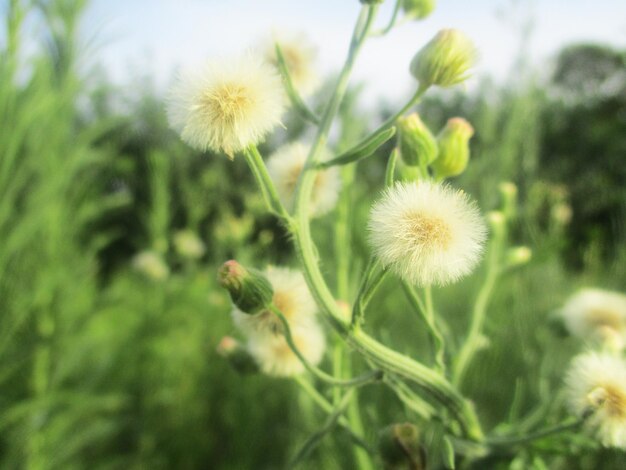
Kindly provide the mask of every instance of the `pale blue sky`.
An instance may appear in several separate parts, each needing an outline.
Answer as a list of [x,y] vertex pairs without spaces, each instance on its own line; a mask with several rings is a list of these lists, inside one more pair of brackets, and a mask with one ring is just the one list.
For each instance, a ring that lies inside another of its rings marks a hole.
[[[233,54],[252,46],[274,28],[305,32],[318,45],[320,69],[325,73],[336,70],[342,63],[353,24],[360,8],[357,0],[93,0],[86,19],[85,30],[88,34],[96,33],[102,46],[98,54],[117,83],[123,83],[132,75],[153,75],[158,85],[166,84],[176,66],[189,67],[207,57]],[[529,55],[534,64],[541,64],[563,45],[573,41],[600,41],[626,48],[626,0],[440,0],[434,14],[424,22],[404,24],[387,37],[371,40],[365,47],[355,70],[355,78],[370,83],[369,97],[396,99],[410,90],[413,85],[407,70],[411,57],[438,30],[445,27],[453,27],[463,30],[476,42],[482,56],[476,74],[490,74],[499,79],[506,77],[518,50],[520,25],[525,17],[534,17],[534,27]],[[379,16],[379,24],[383,24],[389,17],[394,0],[386,0]]]

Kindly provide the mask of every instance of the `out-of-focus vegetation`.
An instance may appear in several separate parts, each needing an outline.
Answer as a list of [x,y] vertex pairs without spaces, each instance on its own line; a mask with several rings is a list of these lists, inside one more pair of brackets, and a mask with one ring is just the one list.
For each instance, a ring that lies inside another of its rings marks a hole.
[[[221,336],[233,333],[227,296],[215,286],[215,267],[236,254],[239,261],[255,265],[291,263],[293,256],[289,241],[275,220],[264,214],[252,180],[242,160],[192,153],[167,127],[161,98],[150,93],[115,89],[81,69],[84,50],[76,35],[84,2],[69,0],[26,2],[10,0],[4,19],[0,66],[0,469],[132,468],[279,468],[309,432],[318,428],[324,419],[290,381],[239,375],[214,351]],[[581,346],[549,329],[548,315],[581,284],[620,289],[625,287],[626,143],[626,73],[624,52],[600,46],[580,45],[562,51],[549,84],[530,80],[500,88],[487,81],[472,94],[444,94],[429,98],[420,107],[421,117],[435,128],[453,115],[465,116],[476,128],[470,169],[456,182],[479,199],[485,211],[497,205],[499,183],[507,179],[520,185],[520,206],[514,241],[534,248],[533,262],[505,278],[490,309],[487,332],[492,340],[472,368],[464,388],[486,418],[486,428],[508,416],[522,416],[546,401],[547,389],[558,389],[566,363]],[[397,349],[415,354],[426,337],[391,283],[377,295],[369,322]],[[623,468],[624,453],[591,451],[583,438],[577,448],[566,448],[543,463],[552,468]],[[466,328],[466,310],[480,273],[435,297],[452,330]],[[360,395],[368,438],[375,437],[377,422],[368,422],[368,409],[392,422],[407,420],[404,408],[383,390],[371,386]],[[335,441],[327,439],[315,454],[311,468],[350,468],[353,463],[340,434]],[[378,191],[385,162],[373,157],[358,168],[355,197],[367,202]],[[346,141],[354,141],[367,125],[355,89],[342,109]],[[166,279],[153,279],[133,268],[133,257],[147,249],[163,259],[170,269]],[[208,248],[200,259],[190,259],[178,253],[172,241],[179,230],[192,230]],[[353,215],[353,267],[362,266],[365,256],[364,227],[368,204],[361,203]],[[44,26],[37,54],[24,55],[24,21],[33,17]],[[314,232],[325,255],[333,253],[328,221],[321,220]],[[511,468],[543,468],[530,448],[516,456]],[[305,130],[296,117],[287,118],[282,140],[293,139]],[[508,468],[512,458],[505,456],[476,468]],[[551,397],[549,406],[563,407],[560,397]],[[112,104],[129,98],[122,113]]]

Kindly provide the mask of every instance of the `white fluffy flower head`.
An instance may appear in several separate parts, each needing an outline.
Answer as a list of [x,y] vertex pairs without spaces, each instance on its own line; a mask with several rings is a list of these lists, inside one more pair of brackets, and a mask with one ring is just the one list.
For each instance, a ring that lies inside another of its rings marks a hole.
[[590,428],[595,431],[602,444],[607,447],[618,447],[626,450],[626,363],[619,356],[592,352],[577,356],[573,361],[566,378],[566,384],[570,409],[578,416],[589,416],[587,423]]
[[564,322],[567,329],[571,334],[586,340],[600,341],[614,349],[623,349],[626,342],[626,295],[604,290],[587,288],[579,291],[570,297],[559,313]]
[[386,191],[381,199],[375,203],[370,212],[369,228],[369,242],[382,264],[410,283],[425,286],[434,284],[444,285],[457,280],[472,271],[480,259],[486,235],[486,228],[477,208],[464,192],[455,190],[448,186],[427,182],[418,183],[399,183]]
[[181,75],[171,92],[168,104],[168,116],[171,126],[180,133],[182,139],[191,146],[202,151],[210,149],[217,152],[224,151],[231,159],[235,153],[262,140],[265,135],[278,124],[285,105],[285,96],[283,86],[280,78],[271,66],[252,54],[247,54],[236,59],[225,61],[209,61],[198,71]]
[[[263,372],[269,375],[283,377],[296,375],[305,371],[305,367],[289,346],[284,336],[254,334],[249,337],[248,350],[255,359]],[[310,364],[317,365],[321,361],[325,348],[325,339],[320,327],[316,322],[304,327],[300,326],[291,328],[292,337],[298,350]]]
[[320,83],[319,77],[316,72],[315,67],[315,60],[317,53],[315,46],[311,44],[307,36],[302,33],[298,33],[281,31],[279,32],[274,32],[272,40],[267,43],[265,50],[265,56],[267,61],[277,67],[278,61],[276,53],[275,44],[279,44],[290,76],[294,86],[302,96],[306,96],[311,94],[316,90]]
[[[294,142],[283,146],[270,156],[267,164],[270,175],[275,184],[281,200],[290,211],[293,207],[295,189],[306,160],[311,147],[299,142]],[[310,207],[311,216],[320,216],[330,211],[336,205],[341,184],[338,167],[332,167],[318,172],[315,179]]]
[[[291,328],[299,326],[307,327],[314,323],[317,307],[301,272],[286,268],[270,267],[263,272],[274,290],[273,299],[273,304],[283,313]],[[282,335],[282,324],[272,311],[263,311],[254,315],[244,313],[235,307],[232,313],[235,324],[247,335],[257,335],[261,334]]]

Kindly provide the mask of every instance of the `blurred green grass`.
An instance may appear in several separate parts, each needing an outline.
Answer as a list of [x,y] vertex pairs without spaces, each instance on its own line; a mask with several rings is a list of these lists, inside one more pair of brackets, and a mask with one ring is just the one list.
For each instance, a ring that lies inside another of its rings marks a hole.
[[[81,50],[76,33],[84,3],[70,0],[45,0],[30,8],[26,2],[10,0],[5,20],[6,40],[0,54],[0,467],[9,469],[134,468],[279,468],[323,418],[289,381],[236,374],[214,349],[222,336],[236,333],[230,320],[228,298],[215,284],[215,268],[231,256],[251,265],[295,263],[288,238],[272,218],[264,214],[253,183],[242,161],[231,162],[221,156],[193,154],[168,129],[160,99],[145,88],[126,113],[113,112],[116,91],[103,80],[87,79],[77,71]],[[556,99],[531,80],[499,89],[486,82],[474,95],[434,95],[419,108],[433,129],[459,113],[476,125],[472,165],[456,183],[477,198],[485,211],[498,207],[498,183],[512,179],[520,186],[520,216],[513,231],[515,243],[531,245],[535,255],[530,265],[506,275],[490,307],[487,328],[489,346],[476,357],[464,389],[475,402],[487,429],[508,418],[522,416],[546,401],[561,404],[549,395],[560,386],[564,366],[581,345],[557,335],[548,327],[548,316],[577,286],[595,285],[622,290],[626,279],[623,221],[625,199],[621,179],[606,174],[623,174],[624,122],[614,120],[613,109],[624,111],[623,92],[577,101]],[[387,280],[368,311],[367,328],[396,349],[429,362],[427,336],[395,284]],[[351,270],[357,274],[367,256],[363,229],[369,205],[382,185],[384,150],[359,167],[353,195]],[[482,271],[455,286],[434,292],[437,307],[456,339],[466,330],[470,305]],[[379,428],[409,416],[402,406],[382,387],[372,387],[361,394],[367,437],[373,440]],[[553,468],[590,468],[602,461],[605,468],[618,468],[624,454],[589,452],[582,446],[549,458]],[[345,435],[323,441],[309,468],[350,468],[352,461]],[[342,146],[354,140],[376,116],[361,112],[356,88],[342,109]],[[160,254],[170,267],[171,275],[160,283],[132,269],[132,256],[146,249]],[[172,234],[185,228],[195,231],[207,245],[207,254],[197,262],[183,259],[172,247]],[[36,13],[45,25],[41,51],[26,60],[21,51],[23,19]],[[316,223],[314,232],[331,286],[334,281],[332,221],[327,217]],[[556,224],[549,214],[556,203],[573,204],[573,224]],[[297,139],[305,130],[291,115],[283,139]],[[580,129],[579,142],[589,142],[587,132],[595,136],[592,150],[573,146],[571,128]],[[554,84],[556,92],[577,91],[565,69],[568,79]],[[598,176],[578,195],[583,176]],[[271,140],[263,149],[265,154],[277,144]],[[581,112],[590,119],[580,125]]]

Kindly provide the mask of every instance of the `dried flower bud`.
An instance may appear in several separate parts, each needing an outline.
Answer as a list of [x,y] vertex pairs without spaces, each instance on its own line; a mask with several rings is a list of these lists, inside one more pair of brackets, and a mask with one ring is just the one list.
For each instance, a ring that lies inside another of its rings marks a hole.
[[430,15],[434,9],[436,4],[436,0],[402,0],[402,8],[406,15],[411,18],[417,19],[423,19]]
[[467,166],[470,154],[469,141],[473,135],[474,130],[470,123],[461,117],[450,118],[440,133],[437,139],[439,150],[438,156],[431,165],[438,177],[445,178],[461,174]]
[[267,309],[272,302],[273,294],[273,289],[270,283],[263,274],[256,270],[246,268],[233,259],[223,264],[218,271],[218,281],[220,285],[229,291],[233,304],[237,306],[240,311],[249,314],[255,314],[263,310]]
[[421,86],[427,86],[434,85],[444,87],[449,87],[465,81],[469,76],[469,71],[475,64],[477,53],[472,41],[462,32],[452,29],[443,29],[437,35],[418,52],[411,62],[410,69],[411,74],[419,81]]
[[393,424],[383,429],[379,434],[378,448],[386,469],[390,469],[407,468],[417,470],[423,470],[427,468],[426,456],[426,452],[420,441],[420,437],[419,432],[416,426],[410,423]]
[[221,356],[227,359],[231,366],[238,372],[242,374],[248,374],[255,373],[259,371],[258,365],[251,354],[235,339],[229,336],[225,336],[220,341],[216,349],[217,353]]
[[426,166],[436,159],[438,152],[438,146],[435,138],[427,127],[422,121],[417,113],[413,113],[407,116],[401,117],[397,121],[398,137],[400,153],[401,157],[405,164],[412,166]]

